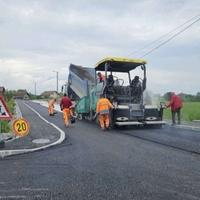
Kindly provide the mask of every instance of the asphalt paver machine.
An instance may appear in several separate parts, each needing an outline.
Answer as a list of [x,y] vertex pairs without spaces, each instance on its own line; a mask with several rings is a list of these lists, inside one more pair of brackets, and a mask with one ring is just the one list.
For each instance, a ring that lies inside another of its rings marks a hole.
[[[93,120],[96,115],[96,105],[98,100],[102,94],[111,101],[115,108],[110,114],[111,126],[144,125],[155,125],[160,127],[165,122],[162,120],[163,110],[162,106],[159,107],[150,105],[144,105],[143,94],[146,88],[146,61],[139,59],[131,59],[115,57],[107,57],[96,64],[95,68],[87,68],[74,65],[70,65],[68,81],[68,90],[67,92],[70,97],[76,99],[76,112],[79,118],[80,119],[84,119]],[[136,68],[142,71],[143,77],[135,76],[133,79],[131,76],[131,71],[135,70]],[[97,75],[100,71],[105,77],[103,81],[99,80]]]

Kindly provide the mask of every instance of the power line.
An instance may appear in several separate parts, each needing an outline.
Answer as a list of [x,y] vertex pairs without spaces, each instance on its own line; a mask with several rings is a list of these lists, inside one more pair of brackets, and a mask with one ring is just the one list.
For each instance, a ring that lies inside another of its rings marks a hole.
[[194,24],[198,22],[200,19],[199,17],[198,19],[193,22],[187,26],[183,29],[178,32],[165,41],[160,44],[143,55],[140,57],[142,58],[148,55],[165,44],[180,34],[185,31],[189,28]]
[[145,49],[150,46],[151,46],[155,43],[159,42],[159,41],[172,33],[188,23],[196,18],[200,16],[200,14],[197,15],[191,18],[182,24],[177,27],[173,29],[169,32],[163,35],[157,39],[153,41],[146,45],[145,45],[140,49],[133,52],[128,55],[129,56],[133,54],[135,54],[139,52],[143,52],[141,51]]

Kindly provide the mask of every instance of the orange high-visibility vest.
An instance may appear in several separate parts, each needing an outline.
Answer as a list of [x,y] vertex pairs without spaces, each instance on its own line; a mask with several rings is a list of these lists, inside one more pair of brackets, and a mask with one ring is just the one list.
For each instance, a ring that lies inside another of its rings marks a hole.
[[97,103],[96,112],[97,113],[99,113],[104,110],[110,110],[108,109],[113,108],[113,106],[107,98],[100,98]]

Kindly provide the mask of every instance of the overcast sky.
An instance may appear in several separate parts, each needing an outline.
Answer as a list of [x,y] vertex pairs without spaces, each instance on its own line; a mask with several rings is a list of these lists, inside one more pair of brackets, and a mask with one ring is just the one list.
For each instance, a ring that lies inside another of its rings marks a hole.
[[[156,44],[140,51],[141,48],[162,36],[200,13],[200,0],[194,0],[104,0],[58,0],[0,0],[0,85],[4,86],[8,89],[26,89],[34,93],[34,82],[37,82],[37,95],[46,90],[56,90],[56,74],[53,70],[59,71],[59,89],[67,78],[68,67],[70,63],[82,65],[88,67],[94,67],[95,63],[101,59],[108,56],[117,56],[135,58],[139,58],[150,49],[156,46]],[[181,92],[196,94],[200,89],[200,21],[168,43],[144,58],[148,62],[147,67],[148,89],[156,93],[163,93],[168,91]]]

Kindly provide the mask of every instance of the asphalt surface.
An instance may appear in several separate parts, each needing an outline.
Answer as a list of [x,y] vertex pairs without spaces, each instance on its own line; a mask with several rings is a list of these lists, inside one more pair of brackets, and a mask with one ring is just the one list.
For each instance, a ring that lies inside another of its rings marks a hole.
[[30,149],[40,147],[45,145],[42,143],[34,143],[33,141],[37,139],[49,140],[50,141],[44,144],[52,143],[58,140],[60,136],[60,134],[56,129],[39,118],[38,115],[28,108],[22,101],[18,101],[18,105],[20,109],[23,114],[23,117],[29,121],[30,123],[30,132],[28,136],[26,137],[22,137],[13,141],[9,142],[8,141],[3,149],[4,150]]
[[[177,129],[169,126],[165,126],[161,129],[117,129],[107,132],[102,132],[96,124],[82,121],[76,123],[74,127],[65,128],[62,121],[62,116],[59,112],[54,118],[50,118],[47,114],[46,108],[34,103],[28,103],[43,116],[65,131],[68,137],[66,141],[60,145],[46,150],[29,154],[5,158],[0,161],[0,199],[78,199],[82,200],[87,199],[120,199],[124,200],[131,199],[137,200],[149,199],[157,200],[182,199],[200,200],[200,133],[193,131]],[[26,113],[26,109],[21,111]],[[30,113],[30,119],[32,114]]]

